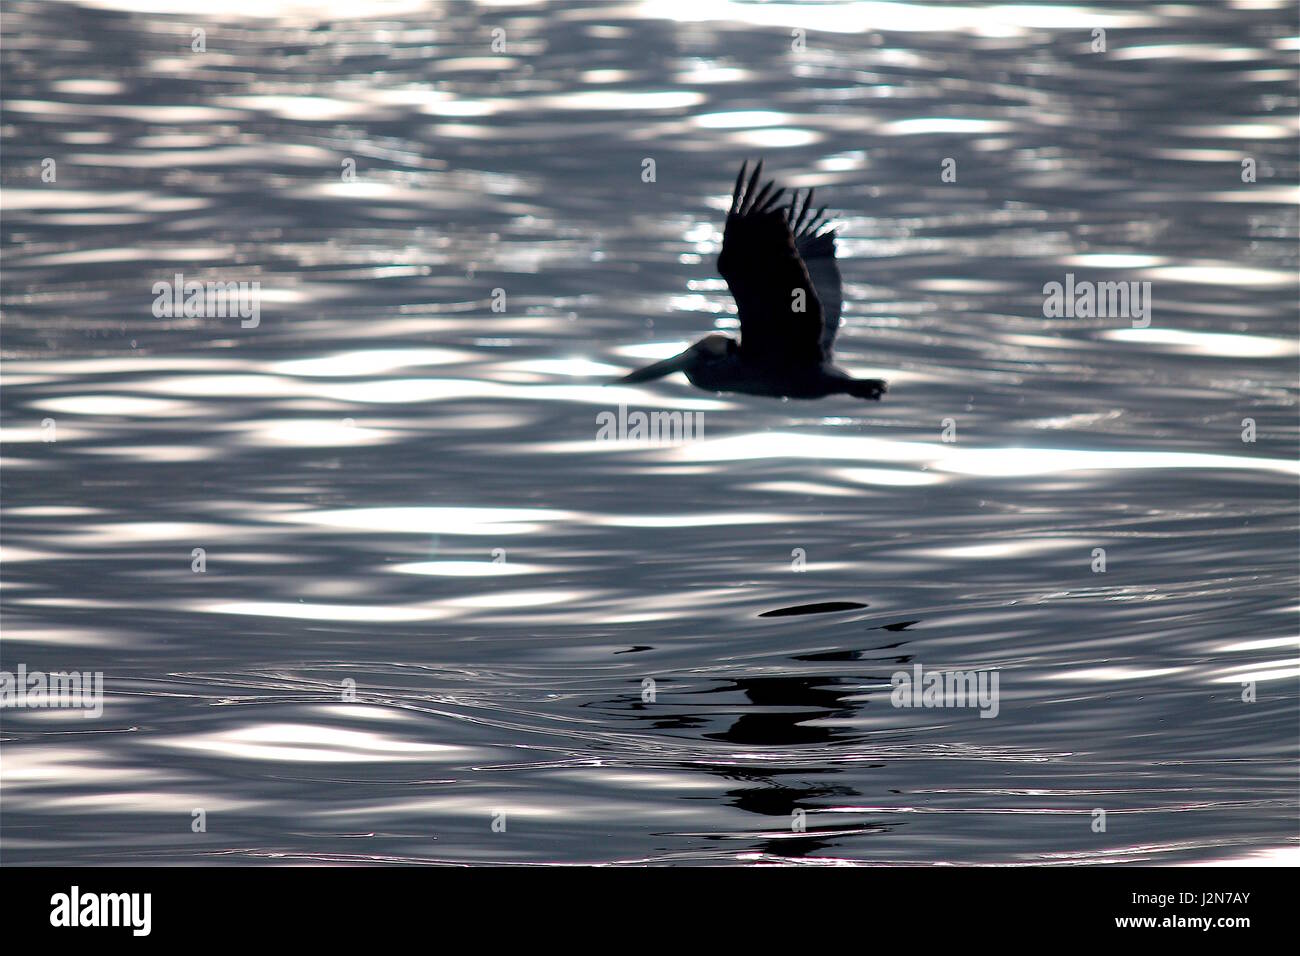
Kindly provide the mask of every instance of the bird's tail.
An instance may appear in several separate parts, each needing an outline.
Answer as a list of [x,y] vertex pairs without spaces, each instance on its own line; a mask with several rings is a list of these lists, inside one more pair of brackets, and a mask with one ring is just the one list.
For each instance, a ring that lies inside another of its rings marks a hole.
[[884,380],[874,379],[852,379],[847,382],[845,391],[852,397],[871,400],[879,400],[887,390],[887,384]]

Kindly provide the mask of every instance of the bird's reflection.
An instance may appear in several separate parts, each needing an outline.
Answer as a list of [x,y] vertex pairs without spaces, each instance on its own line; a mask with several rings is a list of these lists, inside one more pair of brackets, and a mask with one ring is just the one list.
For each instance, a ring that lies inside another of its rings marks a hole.
[[[867,704],[859,699],[865,682],[888,681],[888,674],[869,672],[851,675],[806,673],[790,676],[755,676],[712,681],[705,686],[675,689],[672,683],[664,680],[665,692],[654,701],[602,700],[596,706],[631,711],[653,731],[696,731],[701,739],[733,745],[761,755],[764,748],[815,748],[848,745],[862,738],[849,720]],[[887,832],[893,825],[864,825],[860,819],[834,827],[814,822],[816,809],[850,801],[861,795],[851,787],[826,779],[841,771],[819,760],[815,770],[799,759],[784,767],[769,759],[745,760],[743,751],[726,762],[689,760],[681,765],[693,771],[704,771],[735,785],[724,791],[723,800],[734,808],[765,818],[757,833],[746,833],[743,838],[755,841],[750,851],[781,858],[804,858],[837,845],[844,836]],[[905,639],[859,648],[837,649],[792,656],[788,660],[800,663],[861,663],[870,667],[908,665],[914,657],[898,651],[909,642]],[[899,633],[920,621],[904,620],[870,628]],[[800,809],[806,813],[803,831],[792,826]],[[854,763],[855,772],[880,767],[881,763]],[[711,840],[736,840],[735,832],[707,836]]]
[[[723,798],[732,807],[767,818],[762,824],[763,835],[757,838],[751,850],[765,855],[792,858],[803,858],[834,846],[837,838],[847,832],[883,832],[888,827],[828,826],[806,823],[807,830],[798,831],[791,826],[797,810],[810,811],[822,803],[853,799],[858,793],[848,786],[808,781],[809,776],[824,777],[839,771],[824,768],[811,774],[805,770],[774,770],[760,766],[715,765],[704,769],[743,785],[724,791]],[[719,835],[713,839],[730,839],[732,835]]]
[[704,734],[705,738],[752,746],[784,746],[825,743],[847,735],[825,726],[809,726],[807,722],[832,716],[849,717],[853,707],[844,703],[844,698],[854,692],[856,685],[843,677],[768,677],[739,679],[707,693],[740,691],[757,710],[741,713],[725,731]]

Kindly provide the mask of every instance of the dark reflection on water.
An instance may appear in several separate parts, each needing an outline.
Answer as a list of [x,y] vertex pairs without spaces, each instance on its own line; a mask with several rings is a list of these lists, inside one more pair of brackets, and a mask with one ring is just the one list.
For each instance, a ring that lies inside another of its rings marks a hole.
[[[183,0],[159,14],[102,4],[6,3],[3,25],[3,667],[105,673],[104,714],[5,709],[3,855],[7,863],[118,862],[1178,862],[1278,858],[1296,845],[1296,23],[1286,3],[1151,6],[609,4],[510,8],[464,4],[321,5],[313,18],[269,0],[221,21]],[[741,158],[762,154],[790,186],[813,186],[840,213],[846,320],[837,348],[851,373],[890,379],[886,401],[782,402],[696,393],[680,381],[606,389],[608,378],[736,321],[713,266],[727,191]],[[254,329],[234,317],[154,318],[155,282],[189,279],[260,282],[262,315]],[[998,673],[1000,709],[891,707],[892,675],[915,668]],[[1044,317],[1044,284],[1076,279],[1151,283],[1152,319]],[[704,437],[677,445],[597,441],[596,414],[622,405],[703,413]]]
[[851,610],[866,608],[868,605],[855,602],[836,601],[834,602],[821,602],[813,604],[795,606],[771,610],[760,613],[758,617],[774,617],[797,616],[812,614],[830,613]]

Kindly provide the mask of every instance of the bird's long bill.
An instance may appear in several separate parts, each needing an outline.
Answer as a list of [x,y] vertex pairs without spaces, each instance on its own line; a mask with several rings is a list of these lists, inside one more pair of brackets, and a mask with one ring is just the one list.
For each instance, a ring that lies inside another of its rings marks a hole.
[[615,380],[615,384],[628,384],[648,381],[660,378],[678,371],[682,371],[686,366],[691,353],[687,350],[675,356],[652,364],[632,372],[620,379]]

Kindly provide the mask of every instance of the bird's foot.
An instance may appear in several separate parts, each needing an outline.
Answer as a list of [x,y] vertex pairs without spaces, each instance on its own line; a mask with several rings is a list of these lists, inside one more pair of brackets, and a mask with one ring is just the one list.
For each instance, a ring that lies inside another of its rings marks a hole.
[[887,390],[887,381],[876,379],[861,379],[852,381],[847,393],[854,397],[878,401]]

